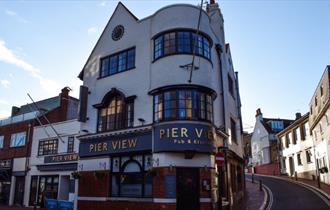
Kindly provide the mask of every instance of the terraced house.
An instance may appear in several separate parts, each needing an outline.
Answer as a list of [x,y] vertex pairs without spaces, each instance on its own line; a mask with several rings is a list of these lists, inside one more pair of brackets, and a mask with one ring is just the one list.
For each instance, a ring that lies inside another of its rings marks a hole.
[[[176,209],[203,210],[212,209],[217,205],[234,205],[242,198],[244,190],[242,138],[241,107],[237,72],[234,72],[229,44],[225,43],[223,17],[217,3],[210,1],[205,10],[192,5],[183,4],[171,5],[160,9],[150,16],[142,19],[135,17],[123,4],[119,3],[89,57],[79,76],[83,83],[80,93],[80,121],[82,122],[80,140],[78,168],[79,179],[78,194],[78,210],[111,209],[121,210],[135,209]],[[225,152],[225,165],[216,167],[214,154],[219,151]]]

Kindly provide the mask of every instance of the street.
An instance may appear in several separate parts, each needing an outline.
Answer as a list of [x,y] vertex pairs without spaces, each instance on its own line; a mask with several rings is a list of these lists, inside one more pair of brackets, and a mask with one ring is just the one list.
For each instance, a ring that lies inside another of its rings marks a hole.
[[[319,194],[317,194],[310,190],[304,187],[297,184],[275,178],[259,176],[255,175],[254,178],[255,181],[262,180],[263,184],[267,186],[271,191],[271,206],[267,210],[329,210],[330,208],[329,201],[325,201],[325,198],[322,199]],[[251,179],[251,175],[246,175],[247,179]]]

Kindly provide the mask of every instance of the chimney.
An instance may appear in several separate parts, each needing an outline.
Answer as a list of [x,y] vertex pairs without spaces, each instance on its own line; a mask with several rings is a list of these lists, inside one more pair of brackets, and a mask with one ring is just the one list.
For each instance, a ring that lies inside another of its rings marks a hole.
[[210,4],[215,4],[215,0],[210,0]]
[[300,117],[301,119],[301,114],[302,113],[298,112],[294,115],[296,115],[296,119],[297,121]]
[[260,108],[259,107],[256,111],[256,116],[255,116],[257,120],[262,121],[263,119],[262,113]]
[[12,117],[16,115],[20,110],[20,108],[15,106],[12,106],[11,115]]
[[61,118],[60,116],[61,120],[62,121],[63,121],[67,120],[67,116],[69,97],[69,92],[72,90],[68,87],[64,87],[61,91],[60,96],[60,101],[61,113],[60,111]]

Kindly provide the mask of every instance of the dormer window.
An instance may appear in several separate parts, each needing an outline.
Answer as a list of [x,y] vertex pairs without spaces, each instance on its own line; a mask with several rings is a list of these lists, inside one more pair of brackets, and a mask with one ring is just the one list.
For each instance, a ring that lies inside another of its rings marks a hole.
[[94,107],[98,108],[98,116],[97,131],[100,132],[116,130],[133,127],[134,115],[134,97],[130,97],[126,98],[118,90],[114,89],[108,93],[104,98],[101,104],[94,105]]

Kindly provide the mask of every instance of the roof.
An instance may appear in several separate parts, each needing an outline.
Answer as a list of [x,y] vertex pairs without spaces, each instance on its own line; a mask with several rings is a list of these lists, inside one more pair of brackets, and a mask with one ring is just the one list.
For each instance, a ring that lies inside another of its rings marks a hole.
[[263,118],[263,121],[261,121],[262,125],[264,126],[268,133],[277,133],[280,131],[278,130],[274,130],[269,126],[268,122],[273,121],[283,121],[284,127],[284,129],[290,125],[295,121],[293,120],[286,119],[274,118]]
[[305,122],[304,121],[308,122],[309,116],[309,112],[308,112],[299,118],[295,120],[288,126],[279,132],[278,132],[277,136],[278,134],[278,136],[283,134],[287,131],[293,128],[301,123]]
[[13,115],[14,116],[15,116],[31,112],[36,111],[37,111],[37,107],[42,110],[47,111],[51,110],[59,106],[60,106],[60,96],[58,96],[50,98],[35,102],[36,106],[32,104],[30,104],[24,105],[20,107],[18,112]]

